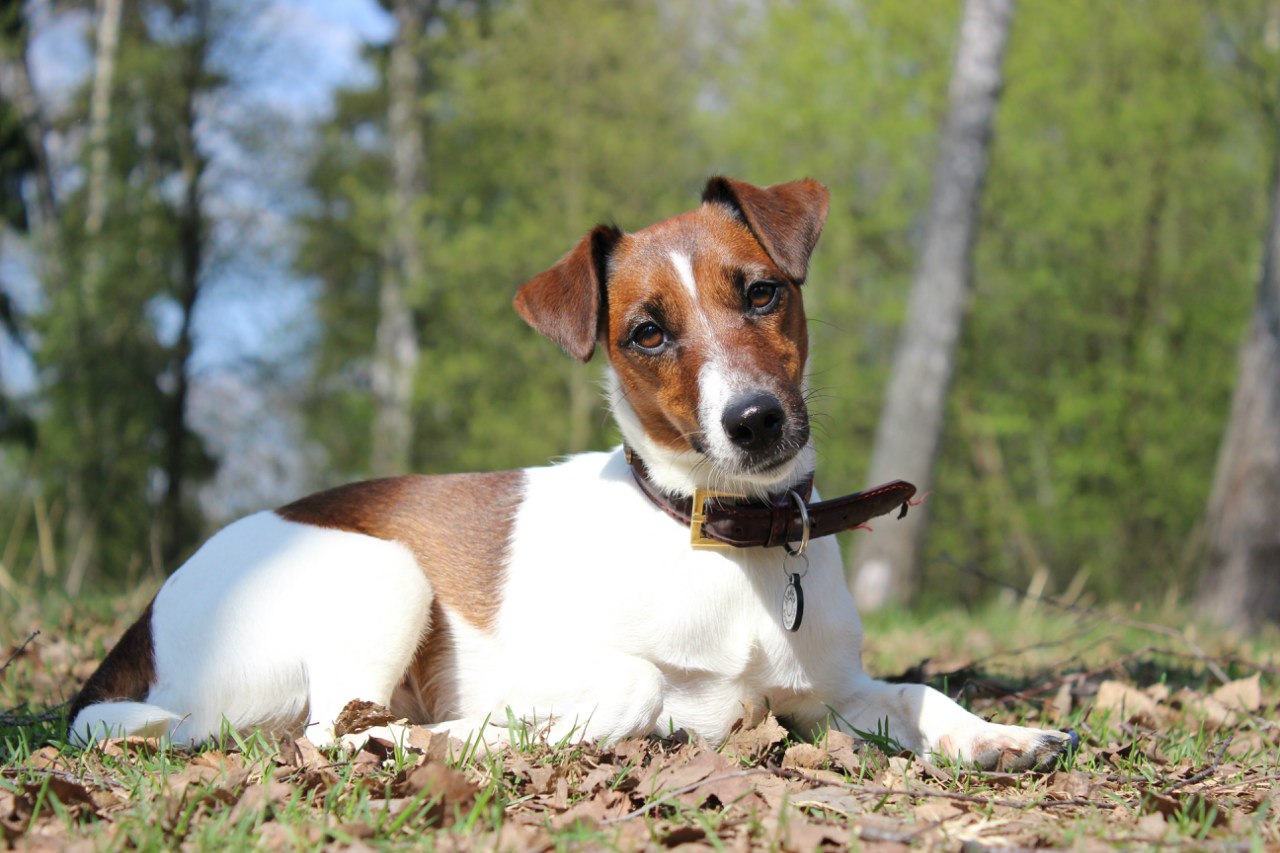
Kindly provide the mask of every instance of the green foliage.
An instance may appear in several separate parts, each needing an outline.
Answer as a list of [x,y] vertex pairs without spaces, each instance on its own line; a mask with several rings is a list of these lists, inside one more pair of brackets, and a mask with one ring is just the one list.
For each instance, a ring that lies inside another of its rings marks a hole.
[[[1269,145],[1241,112],[1234,79],[1214,59],[1216,36],[1204,6],[1156,2],[1120,5],[1103,12],[1081,1],[1025,6],[1015,22],[985,201],[970,322],[966,330],[933,509],[929,553],[979,563],[1013,581],[1026,581],[1032,556],[1015,547],[1013,534],[1022,524],[1063,584],[1080,569],[1089,572],[1093,589],[1110,596],[1138,597],[1187,582],[1196,543],[1193,533],[1205,503],[1234,376],[1236,351],[1250,303],[1262,231]],[[950,592],[954,573],[935,562],[930,588]],[[1004,458],[998,469],[981,453],[984,440]]]
[[[427,42],[428,53],[444,45],[451,61],[431,64],[428,177],[432,187],[420,207],[422,238],[427,248],[428,280],[415,283],[413,295],[422,352],[417,388],[415,462],[422,471],[461,470],[536,464],[568,450],[600,446],[610,440],[596,385],[597,370],[582,368],[524,326],[509,305],[520,283],[558,260],[596,221],[615,220],[629,228],[639,228],[695,199],[701,170],[689,121],[694,93],[673,47],[681,38],[649,3],[558,3],[553,17],[541,3],[506,3],[484,18],[459,15],[445,19],[443,33]],[[388,205],[386,147],[360,148],[357,137],[381,139],[385,133],[385,93],[347,91],[339,100],[336,118],[325,128],[312,180],[324,214],[308,221],[304,267],[322,281],[321,311],[324,322],[317,366],[318,411],[342,410],[342,417],[312,422],[333,454],[335,480],[367,471],[370,409],[366,386]]]

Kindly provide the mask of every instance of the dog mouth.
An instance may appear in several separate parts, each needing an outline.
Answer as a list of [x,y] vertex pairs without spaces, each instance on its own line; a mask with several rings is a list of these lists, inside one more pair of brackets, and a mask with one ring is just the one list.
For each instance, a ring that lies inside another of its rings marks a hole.
[[689,436],[689,444],[694,451],[705,458],[723,474],[731,476],[746,476],[759,480],[783,479],[790,473],[789,468],[809,443],[810,431],[807,417],[787,415],[784,425],[775,438],[766,442],[755,442],[748,446],[708,438],[705,430]]

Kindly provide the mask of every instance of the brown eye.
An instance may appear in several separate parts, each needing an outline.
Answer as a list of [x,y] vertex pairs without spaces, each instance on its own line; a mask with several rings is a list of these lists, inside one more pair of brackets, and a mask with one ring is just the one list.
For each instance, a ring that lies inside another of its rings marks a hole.
[[658,350],[666,341],[666,334],[659,326],[651,322],[647,322],[637,327],[632,335],[632,342],[641,349],[648,350]]
[[748,307],[757,312],[771,309],[777,301],[781,288],[777,282],[769,281],[758,281],[753,283],[747,288],[746,295]]

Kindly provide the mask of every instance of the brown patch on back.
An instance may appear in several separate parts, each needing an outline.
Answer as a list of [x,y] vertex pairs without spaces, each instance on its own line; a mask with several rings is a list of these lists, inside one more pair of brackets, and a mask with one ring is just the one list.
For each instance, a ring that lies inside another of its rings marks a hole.
[[72,701],[69,711],[69,720],[73,721],[84,708],[101,702],[125,700],[143,702],[155,680],[154,649],[151,621],[154,598],[139,618],[129,627]]
[[396,477],[349,484],[312,495],[275,511],[285,520],[360,533],[407,546],[431,583],[435,599],[479,629],[490,630],[498,612],[514,517],[522,497],[523,473],[511,472]]

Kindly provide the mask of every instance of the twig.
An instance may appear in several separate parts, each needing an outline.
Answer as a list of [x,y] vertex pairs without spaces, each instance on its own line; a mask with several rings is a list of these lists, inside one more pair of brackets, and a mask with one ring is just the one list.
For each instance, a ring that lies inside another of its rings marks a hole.
[[19,727],[32,726],[54,721],[62,716],[61,705],[57,708],[33,715],[23,715],[10,712],[0,713],[0,725]]
[[[1183,631],[1159,624],[1132,619],[1116,614],[1102,614],[1092,608],[1059,600],[1050,596],[1036,595],[1035,600],[1067,611],[1097,619],[1104,618],[1113,623],[1164,635],[1179,640],[1187,645],[1204,666],[1223,684],[1228,683],[1231,679],[1212,657]],[[953,558],[943,558],[954,567],[974,576],[983,581],[1011,590],[1020,595],[1027,596],[1026,592],[1019,587],[985,573],[973,565],[963,563]]]
[[876,786],[857,785],[852,783],[829,782],[793,769],[785,769],[776,772],[780,775],[820,785],[834,785],[854,792],[871,796],[906,796],[916,798],[938,798],[977,804],[1012,808],[1022,810],[1037,808],[1054,808],[1068,806],[1086,806],[1102,809],[1118,809],[1119,804],[1083,799],[1057,800],[1041,800],[1026,802],[985,797],[928,789],[899,789]]
[[688,793],[706,785],[726,780],[770,773],[774,771],[764,768],[753,768],[710,777],[674,790],[640,808],[621,816],[602,821],[600,825],[604,826],[620,823],[641,816],[658,807],[684,794]]
[[1240,779],[1234,782],[1225,783],[1207,788],[1202,790],[1201,793],[1215,793],[1232,788],[1264,782],[1280,781],[1280,773],[1267,773]]
[[1234,732],[1223,738],[1213,759],[1211,766],[1191,776],[1168,787],[1162,791],[1162,795],[1167,795],[1180,788],[1203,781],[1213,775],[1219,767],[1227,749],[1234,737]]
[[66,771],[49,768],[40,768],[25,767],[21,768],[7,768],[3,771],[4,775],[11,775],[16,778],[19,774],[36,773],[63,778],[80,784],[89,783],[101,787],[112,787],[123,790],[131,790],[129,786],[114,778],[85,774],[80,775]]
[[6,660],[3,665],[0,665],[0,674],[3,674],[16,659],[24,653],[27,648],[36,638],[41,632],[38,629],[30,634],[27,638]]

